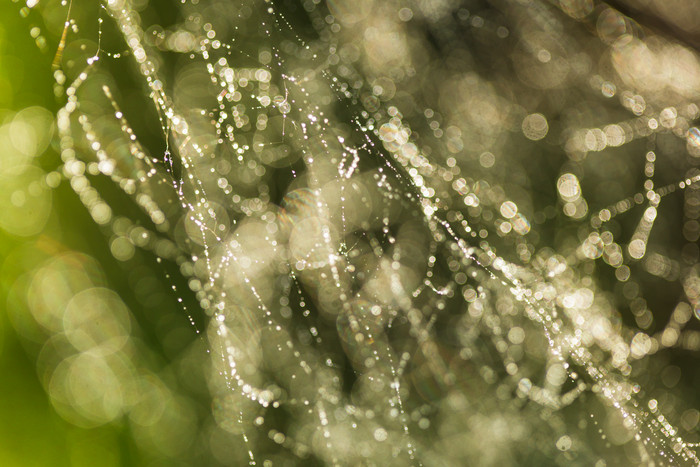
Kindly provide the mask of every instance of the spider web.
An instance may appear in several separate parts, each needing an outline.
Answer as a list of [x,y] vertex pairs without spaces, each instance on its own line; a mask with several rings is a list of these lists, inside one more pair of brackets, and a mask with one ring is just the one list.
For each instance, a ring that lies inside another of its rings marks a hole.
[[[518,464],[697,464],[697,412],[681,391],[693,367],[674,366],[672,356],[695,355],[700,347],[696,321],[700,296],[697,238],[700,234],[700,131],[696,127],[700,64],[694,51],[648,30],[601,2],[358,2],[352,6],[341,2],[183,2],[169,21],[145,2],[112,0],[102,3],[91,23],[99,25],[97,47],[77,45],[77,23],[69,13],[55,73],[57,93],[67,101],[56,117],[63,165],[49,176],[65,179],[110,239],[111,252],[121,261],[135,261],[135,247],[152,253],[199,339],[198,365],[203,365],[211,416],[202,416],[196,431],[213,433],[209,456],[226,465],[296,462],[387,465]],[[123,401],[116,413],[82,413],[100,422],[127,415],[136,435],[147,432],[137,399]]]

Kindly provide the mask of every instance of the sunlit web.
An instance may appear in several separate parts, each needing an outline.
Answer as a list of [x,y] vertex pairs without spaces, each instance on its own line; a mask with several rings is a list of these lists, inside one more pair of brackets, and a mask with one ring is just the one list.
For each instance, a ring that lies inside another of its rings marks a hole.
[[[308,459],[330,464],[420,465],[573,463],[595,465],[696,463],[698,412],[671,391],[681,379],[679,366],[668,365],[657,378],[657,355],[670,350],[698,352],[700,344],[696,323],[700,300],[697,238],[700,234],[700,132],[697,128],[700,63],[692,49],[650,32],[610,7],[585,1],[494,3],[470,1],[360,2],[183,2],[169,24],[159,24],[147,3],[111,0],[83,17],[97,47],[79,43],[78,21],[69,13],[56,62],[56,91],[66,102],[56,117],[63,165],[46,176],[52,186],[65,179],[110,239],[111,252],[120,261],[136,261],[135,247],[151,252],[156,261],[206,350],[199,351],[214,415],[203,425],[236,449],[212,448],[218,461],[230,465]],[[125,400],[115,413],[82,412],[104,423],[122,414],[141,427],[134,402]],[[126,89],[135,79],[139,97]]]

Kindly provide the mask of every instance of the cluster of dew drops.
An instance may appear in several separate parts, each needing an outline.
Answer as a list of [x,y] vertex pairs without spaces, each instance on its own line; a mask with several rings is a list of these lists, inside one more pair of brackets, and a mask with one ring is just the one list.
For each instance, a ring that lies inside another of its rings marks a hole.
[[[639,386],[629,379],[631,361],[683,343],[684,326],[693,318],[692,305],[680,304],[659,336],[636,332],[631,340],[613,325],[611,306],[603,304],[593,311],[596,283],[571,271],[599,260],[614,268],[617,281],[630,282],[630,261],[642,260],[664,196],[699,184],[698,172],[658,188],[654,182],[656,158],[652,142],[657,131],[668,131],[688,140],[690,149],[700,146],[700,132],[689,124],[700,112],[694,104],[655,111],[644,107],[644,98],[596,76],[589,83],[606,99],[616,95],[634,117],[602,128],[576,129],[563,144],[572,152],[594,152],[643,138],[650,142],[644,161],[645,190],[591,213],[577,175],[565,172],[555,182],[559,205],[539,210],[529,220],[506,194],[509,188],[467,178],[454,156],[440,161],[416,139],[399,106],[377,98],[383,88],[368,84],[353,63],[338,58],[341,24],[314,0],[303,3],[320,39],[305,39],[278,8],[268,1],[235,9],[231,37],[224,39],[204,16],[194,14],[182,30],[143,30],[138,14],[127,1],[107,0],[100,5],[98,48],[72,80],[56,67],[56,91],[67,99],[57,118],[63,166],[46,177],[50,187],[66,179],[96,223],[110,231],[112,254],[127,261],[136,247],[152,252],[158,261],[176,264],[210,323],[202,327],[172,279],[171,285],[195,331],[206,341],[222,391],[237,395],[223,415],[239,424],[251,464],[260,463],[251,432],[264,429],[265,416],[248,417],[247,411],[288,410],[320,434],[320,444],[270,428],[268,438],[299,457],[313,451],[333,464],[342,464],[356,455],[339,434],[360,439],[366,456],[376,456],[388,441],[399,447],[391,455],[418,465],[441,453],[427,450],[435,423],[451,424],[448,400],[458,400],[467,377],[483,380],[478,386],[509,395],[513,401],[482,409],[498,416],[528,404],[556,413],[593,394],[618,412],[649,460],[699,462],[692,445],[684,441],[653,399],[642,404]],[[81,109],[80,93],[105,60],[133,60],[162,129],[163,153],[151,154],[139,141],[110,84],[97,85],[118,134],[98,130],[92,115]],[[154,56],[163,52],[182,54],[207,73],[207,109],[180,109],[159,72]],[[549,218],[554,208],[570,219],[589,219],[590,229],[573,258],[538,251],[527,239],[536,220]],[[151,227],[119,213],[89,181],[97,176],[110,178],[148,217]],[[641,204],[645,207],[631,239],[616,239],[605,224]],[[541,383],[530,370],[522,345],[534,333],[544,344]],[[548,133],[546,116],[533,112],[522,121],[522,132],[536,142]],[[104,21],[113,21],[128,50],[112,53],[101,48]],[[566,451],[586,440],[564,429],[553,428],[554,438],[546,450]],[[349,365],[373,397],[351,395],[343,386],[342,365]],[[428,107],[421,112],[437,143],[451,144],[434,110]],[[650,272],[661,277],[673,274],[673,260],[651,252]],[[493,27],[499,39],[508,37],[508,28],[459,12],[474,28]],[[265,340],[276,350],[259,362],[245,347]],[[57,56],[78,30],[69,10]],[[280,196],[270,180],[282,171],[292,190]],[[239,26],[268,46],[261,54],[248,44]],[[494,155],[486,152],[478,159],[486,172],[494,163]],[[637,323],[642,327],[650,312],[638,301]],[[111,155],[109,137],[120,143],[121,156]],[[280,371],[272,381],[255,372],[261,369]],[[46,47],[40,31],[31,29],[39,47]],[[398,16],[408,22],[412,10],[403,7]],[[198,137],[204,121],[212,138]],[[458,340],[449,348],[441,343],[446,335]],[[258,341],[249,340],[249,329],[258,329]],[[340,122],[334,105],[350,116]],[[182,1],[192,13],[200,3]],[[332,100],[324,99],[323,87],[332,90]],[[277,358],[290,368],[283,371],[274,362]],[[178,242],[178,228],[189,238]],[[375,273],[362,268],[369,261]]]

